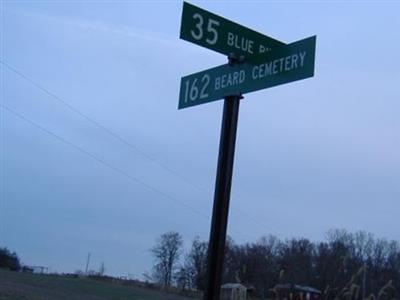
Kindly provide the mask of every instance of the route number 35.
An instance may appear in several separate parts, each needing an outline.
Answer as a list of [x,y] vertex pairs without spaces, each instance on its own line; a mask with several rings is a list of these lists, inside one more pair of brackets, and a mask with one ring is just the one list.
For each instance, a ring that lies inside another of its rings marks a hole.
[[[218,35],[217,28],[220,24],[218,21],[210,18],[211,19],[208,19],[206,30],[212,35],[208,37],[207,37],[205,41],[209,44],[211,45],[215,45],[216,44],[218,39]],[[193,38],[197,40],[201,40],[203,38],[204,34],[204,30],[203,26],[204,24],[204,20],[203,16],[198,13],[194,13],[192,18],[196,20],[195,30],[190,31]]]

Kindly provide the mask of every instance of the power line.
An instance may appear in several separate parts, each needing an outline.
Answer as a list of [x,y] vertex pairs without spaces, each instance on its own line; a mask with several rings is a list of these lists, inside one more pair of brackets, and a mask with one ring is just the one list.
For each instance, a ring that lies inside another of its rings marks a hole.
[[[165,198],[182,206],[198,215],[207,220],[210,220],[209,216],[208,216],[199,210],[176,198],[171,196],[170,195],[131,175],[126,172],[99,158],[83,148],[71,142],[51,131],[26,117],[5,105],[0,105],[0,107],[17,117],[21,119],[51,136],[56,139],[82,153],[108,168],[121,175],[153,192],[162,196]],[[243,236],[243,235],[248,236],[248,234],[234,230],[238,233]]]
[[145,152],[136,146],[131,143],[121,136],[101,124],[62,99],[58,96],[41,85],[24,74],[20,71],[15,68],[2,60],[0,60],[0,64],[1,63],[10,70],[23,78],[34,86],[62,104],[70,110],[77,114],[98,128],[105,131],[107,133],[147,159],[165,170],[170,173],[184,181],[188,184],[197,189],[204,192],[208,192],[207,190],[196,185],[175,171],[164,164],[161,163]]
[[209,217],[196,209],[190,206],[184,202],[177,199],[156,188],[137,178],[132,176],[119,168],[114,166],[98,157],[81,147],[71,142],[49,130],[35,122],[29,119],[12,109],[4,105],[1,105],[2,108],[21,119],[39,129],[45,132],[63,143],[68,145],[83,153],[96,161],[101,164],[121,175],[138,184],[143,186],[147,189],[156,193],[170,200],[188,208],[204,218],[209,219]]
[[[138,153],[148,160],[157,165],[169,173],[173,175],[181,180],[185,182],[199,191],[207,194],[211,192],[211,190],[200,187],[199,186],[166,165],[160,162],[118,134],[104,126],[64,100],[35,81],[18,70],[14,67],[0,59],[0,63],[2,64],[10,70],[24,79],[40,90],[66,107],[86,120],[91,123],[98,128],[104,131],[134,151]],[[251,221],[262,228],[268,228],[269,226],[258,220],[253,217],[241,209],[238,209],[240,214],[244,215]]]

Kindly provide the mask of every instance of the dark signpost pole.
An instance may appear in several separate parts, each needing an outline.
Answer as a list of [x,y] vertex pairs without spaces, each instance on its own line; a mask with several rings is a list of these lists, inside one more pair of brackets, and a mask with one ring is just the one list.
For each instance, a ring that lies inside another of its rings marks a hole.
[[207,278],[204,300],[215,300],[219,299],[223,265],[227,227],[229,208],[230,196],[233,168],[237,126],[240,100],[242,97],[238,95],[225,97],[222,121],[219,151],[215,190],[212,219],[210,234],[208,253]]

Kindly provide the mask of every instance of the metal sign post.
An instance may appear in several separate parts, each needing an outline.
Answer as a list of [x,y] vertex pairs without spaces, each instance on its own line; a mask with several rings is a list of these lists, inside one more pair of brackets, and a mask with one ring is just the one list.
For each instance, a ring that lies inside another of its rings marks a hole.
[[235,147],[239,108],[240,100],[242,96],[237,95],[225,97],[224,104],[221,131],[218,161],[212,219],[208,251],[207,277],[206,288],[204,295],[204,300],[215,300],[219,299],[224,257],[228,217],[233,168]]

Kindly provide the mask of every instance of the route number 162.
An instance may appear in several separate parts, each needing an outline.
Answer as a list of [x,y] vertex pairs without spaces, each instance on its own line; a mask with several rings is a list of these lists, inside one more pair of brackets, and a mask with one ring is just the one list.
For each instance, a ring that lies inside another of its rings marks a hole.
[[184,84],[184,102],[187,104],[188,100],[195,101],[198,99],[204,99],[208,97],[209,95],[206,91],[208,86],[210,82],[210,75],[206,74],[204,74],[199,81],[198,78],[197,78],[186,80]]

